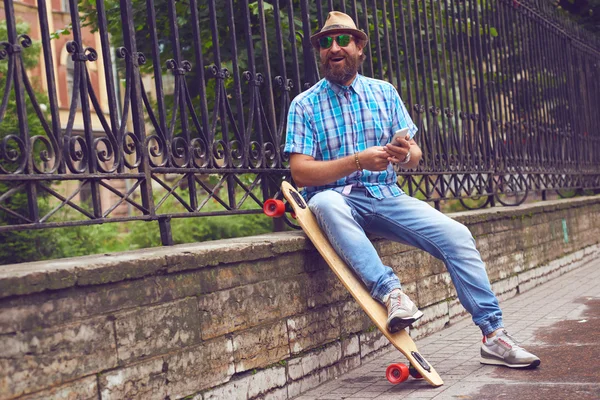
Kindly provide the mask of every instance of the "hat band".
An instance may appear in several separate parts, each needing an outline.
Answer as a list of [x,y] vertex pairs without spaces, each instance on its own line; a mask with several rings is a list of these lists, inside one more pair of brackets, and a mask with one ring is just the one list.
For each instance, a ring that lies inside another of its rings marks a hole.
[[330,25],[324,28],[321,32],[334,29],[344,29],[357,30],[356,28],[349,26],[337,24],[335,25]]

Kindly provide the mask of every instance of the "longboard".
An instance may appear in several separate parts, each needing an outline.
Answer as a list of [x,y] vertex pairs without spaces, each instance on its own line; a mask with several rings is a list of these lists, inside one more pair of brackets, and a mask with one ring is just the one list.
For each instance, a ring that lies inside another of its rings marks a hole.
[[[387,320],[387,310],[382,304],[373,299],[362,283],[354,273],[337,254],[320,228],[316,219],[308,207],[303,198],[292,185],[284,181],[281,186],[283,195],[293,210],[297,221],[305,233],[336,275],[377,327],[396,348],[408,359],[411,365],[410,369],[403,364],[391,364],[386,371],[386,378],[392,383],[399,383],[407,379],[409,374],[417,378],[422,378],[435,387],[443,385],[443,381],[434,368],[418,351],[417,347],[405,329],[391,334],[386,328]],[[275,200],[269,204],[265,203],[265,212],[272,216],[281,216],[285,211],[285,205],[279,200]],[[271,213],[267,212],[267,207],[274,207],[278,209]]]

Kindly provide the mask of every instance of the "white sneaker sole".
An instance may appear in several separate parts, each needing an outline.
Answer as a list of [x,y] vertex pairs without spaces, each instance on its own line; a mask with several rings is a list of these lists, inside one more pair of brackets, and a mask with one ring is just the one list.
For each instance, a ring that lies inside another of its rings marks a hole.
[[419,309],[414,315],[409,318],[401,319],[397,320],[391,327],[389,322],[388,321],[387,327],[390,332],[393,333],[397,332],[410,326],[424,315]]
[[536,367],[540,364],[540,360],[536,360],[530,363],[522,364],[512,364],[496,359],[492,359],[488,358],[480,357],[480,362],[481,364],[492,365],[497,365],[506,366],[512,368],[527,368],[532,367],[530,368]]

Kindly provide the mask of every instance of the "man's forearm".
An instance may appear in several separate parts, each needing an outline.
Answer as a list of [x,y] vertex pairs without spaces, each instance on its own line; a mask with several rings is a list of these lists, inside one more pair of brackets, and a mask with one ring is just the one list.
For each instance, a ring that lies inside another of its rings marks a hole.
[[358,170],[354,155],[344,157],[339,159],[327,161],[319,161],[300,155],[292,155],[290,162],[290,167],[294,181],[299,187],[312,186],[321,186],[333,183],[338,180],[353,173]]

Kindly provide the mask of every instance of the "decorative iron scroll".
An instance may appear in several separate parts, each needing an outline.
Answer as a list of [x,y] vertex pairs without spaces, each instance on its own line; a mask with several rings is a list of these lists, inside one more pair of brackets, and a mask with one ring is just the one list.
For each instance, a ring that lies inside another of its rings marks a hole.
[[[164,245],[170,243],[168,219],[184,217],[260,213],[264,200],[277,195],[281,179],[290,179],[284,146],[287,112],[291,99],[319,80],[318,61],[308,38],[322,24],[331,8],[349,13],[370,38],[360,73],[394,83],[419,129],[418,141],[423,150],[423,159],[417,170],[399,172],[399,184],[411,195],[436,203],[458,198],[466,208],[521,204],[531,192],[557,191],[561,196],[600,189],[600,40],[560,16],[549,2],[539,0],[391,1],[223,0],[189,0],[97,0],[93,5],[70,0],[71,27],[61,36],[73,71],[69,100],[59,102],[59,93],[68,88],[57,72],[59,61],[51,40],[58,40],[47,24],[52,15],[45,2],[38,2],[39,38],[17,31],[19,15],[12,0],[3,0],[8,37],[0,39],[0,231],[9,231],[136,220],[160,220]],[[35,41],[40,41],[44,63],[35,83],[22,60]],[[7,113],[18,116],[18,130],[1,129]],[[35,96],[42,81],[50,104],[43,106]],[[32,136],[32,123],[44,133]],[[15,203],[16,195],[26,200]]]

